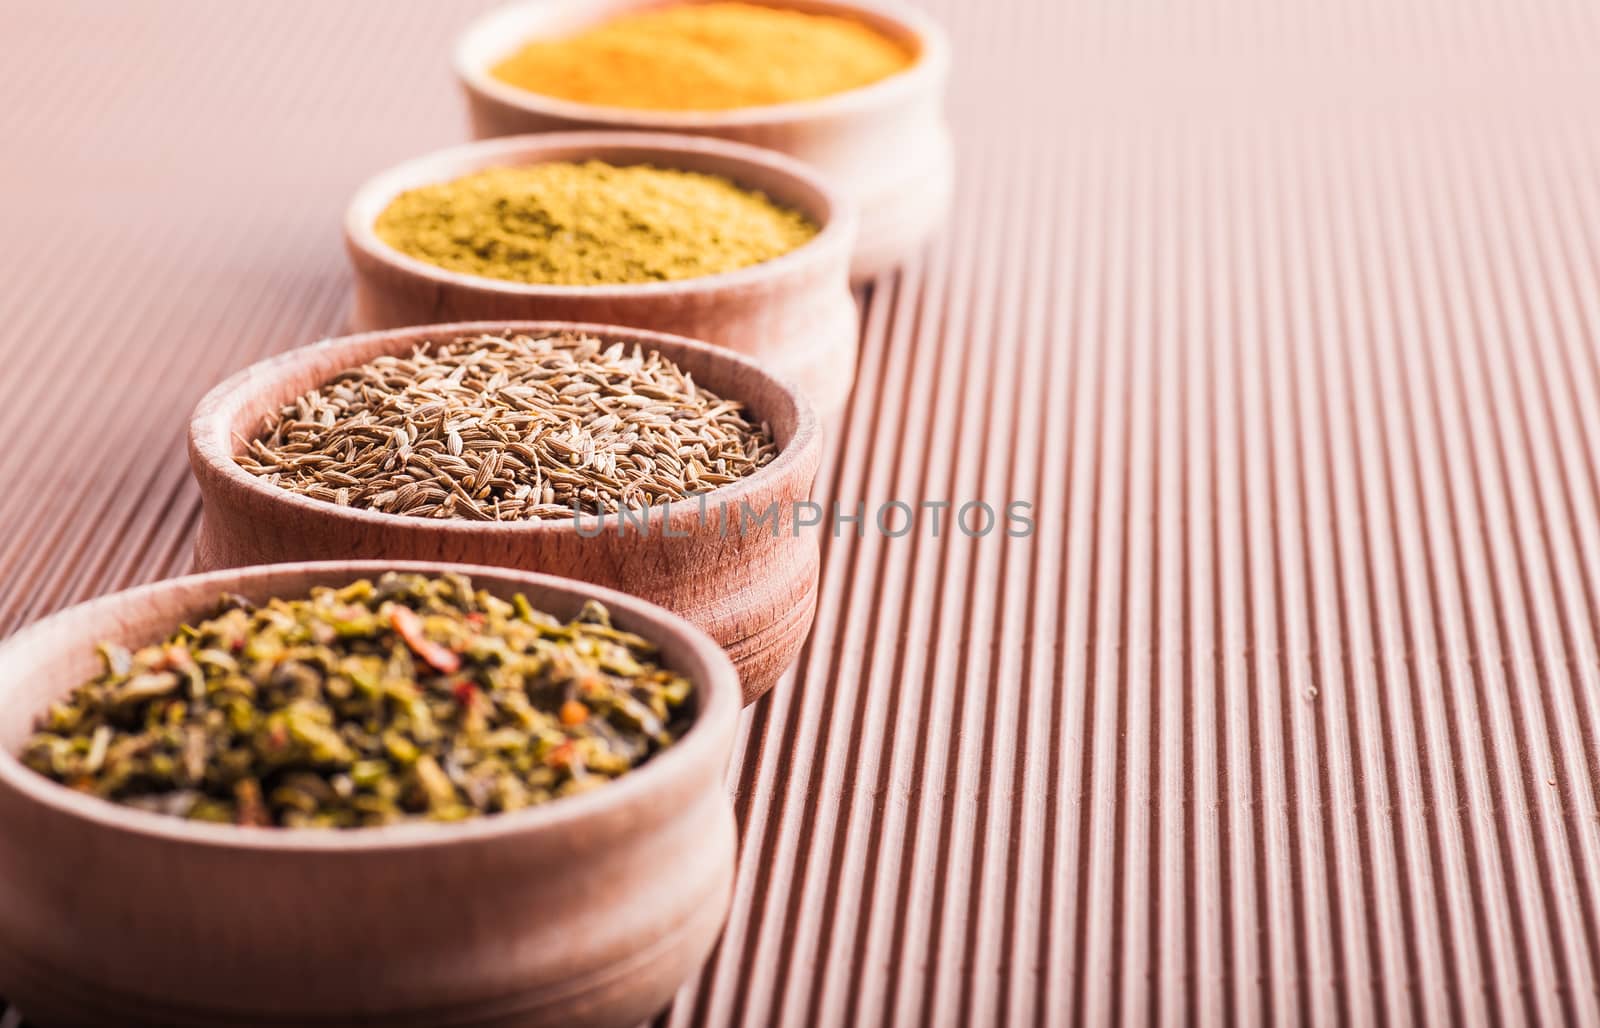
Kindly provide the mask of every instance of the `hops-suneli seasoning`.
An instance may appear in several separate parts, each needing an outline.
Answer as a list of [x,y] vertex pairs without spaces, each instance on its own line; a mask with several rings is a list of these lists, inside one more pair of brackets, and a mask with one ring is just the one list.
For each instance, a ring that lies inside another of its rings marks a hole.
[[656,664],[653,644],[613,626],[604,607],[592,601],[569,623],[536,610],[520,594],[509,603],[477,589],[460,575],[390,574],[259,606],[228,598],[216,615],[135,653],[114,645],[101,646],[106,670],[47,712],[21,753],[24,764],[49,778],[104,799],[178,817],[251,826],[354,828],[415,820],[453,821],[527,807],[594,787],[629,771],[675,741],[690,722],[691,681]]

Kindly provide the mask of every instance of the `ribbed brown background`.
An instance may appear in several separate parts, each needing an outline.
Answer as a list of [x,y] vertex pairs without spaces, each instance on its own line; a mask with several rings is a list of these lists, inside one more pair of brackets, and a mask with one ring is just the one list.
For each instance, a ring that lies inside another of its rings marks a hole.
[[[950,106],[960,145],[961,197],[943,243],[866,294],[861,382],[820,491],[848,508],[892,499],[1032,501],[1036,535],[829,539],[817,630],[796,674],[749,716],[735,768],[744,855],[722,950],[667,1017],[671,1024],[1146,1022],[1599,1020],[1600,811],[1595,803],[1600,742],[1600,273],[1600,9],[1585,1],[1489,0],[939,0],[959,56]],[[343,200],[370,171],[464,135],[445,46],[476,5],[388,1],[120,4],[8,0],[0,36],[0,634],[81,598],[184,570],[198,506],[181,443],[186,414],[207,385],[251,360],[340,330],[349,288],[337,231]]]

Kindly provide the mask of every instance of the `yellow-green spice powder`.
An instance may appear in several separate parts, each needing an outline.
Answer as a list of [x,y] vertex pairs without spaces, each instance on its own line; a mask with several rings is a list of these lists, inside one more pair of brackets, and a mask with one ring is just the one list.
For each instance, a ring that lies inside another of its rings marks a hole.
[[819,230],[806,216],[719,176],[647,166],[614,166],[599,161],[488,168],[455,180],[401,193],[379,216],[374,229],[385,243],[403,253],[455,272],[515,282],[560,285],[605,285],[678,280],[728,272],[776,258],[808,242]]

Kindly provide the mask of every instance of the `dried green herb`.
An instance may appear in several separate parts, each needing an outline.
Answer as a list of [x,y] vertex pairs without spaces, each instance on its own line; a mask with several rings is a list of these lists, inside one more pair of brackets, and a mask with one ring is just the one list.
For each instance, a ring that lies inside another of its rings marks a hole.
[[534,609],[520,593],[509,603],[478,590],[462,575],[391,574],[256,607],[239,598],[226,598],[215,616],[135,653],[110,643],[100,646],[106,670],[43,715],[21,755],[27,767],[73,788],[119,803],[188,819],[256,826],[359,828],[418,819],[450,821],[513,810],[589,789],[625,773],[673,742],[687,724],[690,681],[653,663],[656,650],[647,640],[612,627],[606,608],[592,600],[567,624]]

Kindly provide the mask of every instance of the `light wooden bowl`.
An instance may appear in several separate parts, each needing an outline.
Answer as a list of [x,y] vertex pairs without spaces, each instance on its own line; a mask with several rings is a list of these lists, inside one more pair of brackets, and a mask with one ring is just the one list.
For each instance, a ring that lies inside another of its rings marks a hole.
[[[356,273],[352,331],[366,331],[465,320],[541,319],[624,325],[701,339],[753,357],[783,377],[799,382],[827,424],[836,423],[848,401],[855,377],[858,324],[856,305],[847,278],[856,219],[853,207],[809,169],[781,155],[716,140],[644,134],[578,133],[493,140],[444,150],[401,164],[362,185],[350,205],[345,224],[347,248]],[[564,286],[520,284],[453,272],[405,255],[383,243],[372,228],[378,216],[399,193],[494,166],[513,166],[594,158],[621,165],[642,163],[722,175],[810,216],[822,229],[810,243],[777,259],[726,274],[670,282],[605,286]]]
[[699,690],[695,720],[680,742],[614,783],[543,806],[452,825],[419,824],[343,831],[249,829],[193,823],[107,803],[53,783],[22,766],[15,757],[44,708],[99,671],[96,642],[150,643],[211,608],[224,590],[260,600],[402,569],[437,573],[447,565],[343,562],[265,567],[174,579],[92,601],[39,622],[0,647],[0,991],[43,1025],[585,1025],[634,1025],[660,1009],[710,952],[727,912],[735,857],[735,825],[723,778],[735,731],[740,691],[733,667],[711,639],[670,613],[619,593],[546,576],[475,567],[456,567],[502,598],[518,592],[558,616],[571,616],[588,596],[602,600],[621,625],[659,643],[665,664],[690,676]]
[[854,198],[861,212],[861,229],[851,273],[859,281],[890,270],[923,244],[946,220],[954,179],[953,149],[943,107],[950,61],[948,40],[936,22],[913,8],[885,3],[838,0],[760,0],[777,7],[856,18],[909,45],[919,57],[909,69],[870,86],[811,101],[713,112],[666,112],[578,104],[522,90],[493,78],[489,69],[532,38],[569,34],[632,9],[660,5],[661,0],[529,0],[492,10],[471,24],[457,41],[454,66],[466,92],[474,135],[480,138],[528,133],[593,129],[670,131],[746,142],[790,154],[825,172]]
[[[728,651],[740,672],[747,702],[766,692],[797,657],[814,618],[820,557],[817,535],[794,529],[795,504],[808,498],[820,463],[822,444],[816,417],[798,391],[736,354],[692,340],[615,327],[536,322],[496,322],[431,326],[328,340],[265,360],[224,381],[201,400],[190,426],[190,459],[205,505],[194,556],[197,570],[291,561],[371,558],[468,563],[558,574],[624,591],[665,607],[697,624]],[[508,522],[424,519],[342,507],[277,488],[240,468],[234,458],[271,412],[339,373],[381,355],[407,353],[419,342],[482,333],[550,334],[578,331],[610,341],[635,342],[666,355],[718,396],[743,401],[752,417],[769,422],[780,448],[778,458],[755,474],[706,494],[706,512],[689,503],[653,507],[643,533],[608,516],[599,532],[595,518]],[[755,521],[773,504],[779,509],[776,528]]]

